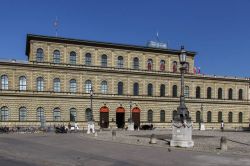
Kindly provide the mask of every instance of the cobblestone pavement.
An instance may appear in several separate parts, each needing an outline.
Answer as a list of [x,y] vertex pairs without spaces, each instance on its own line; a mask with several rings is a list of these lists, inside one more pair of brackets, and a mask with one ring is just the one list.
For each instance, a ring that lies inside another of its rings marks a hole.
[[[219,138],[223,135],[231,139],[235,139],[237,141],[247,142],[250,133],[238,132],[225,132],[221,133],[216,131],[194,131],[194,139],[196,146],[192,149],[188,149],[188,151],[182,149],[170,148],[165,139],[169,139],[171,135],[171,131],[167,130],[154,130],[150,131],[116,131],[116,137],[112,137],[111,131],[106,131],[98,132],[98,137],[93,134],[80,133],[62,134],[48,133],[44,134],[40,133],[26,134],[0,134],[0,166],[26,166],[30,165],[35,166],[97,166],[106,166],[158,166],[178,166],[182,165],[189,166],[224,166],[228,165],[233,166],[250,166],[249,147],[236,143],[229,143],[229,152],[221,152],[217,149],[219,146]],[[156,145],[149,144],[149,137],[153,132],[159,139]],[[202,151],[210,151],[208,153]]]
[[[204,131],[194,130],[193,133],[194,147],[192,148],[184,149],[186,150],[201,151],[208,152],[221,153],[220,149],[220,139],[223,135],[227,138],[228,150],[227,152],[222,152],[225,153],[246,155],[250,155],[250,132],[248,131],[242,132],[244,131],[223,131],[225,132],[208,130]],[[116,130],[116,136],[112,138],[112,131],[104,131],[98,132],[96,137],[92,134],[88,135],[84,135],[87,137],[94,138],[98,140],[111,141],[115,142],[132,144],[141,145],[161,147],[171,148],[176,149],[181,149],[179,148],[174,148],[169,146],[169,142],[171,139],[171,130],[162,129],[154,130],[128,131],[120,130]],[[157,144],[149,144],[151,134],[155,134],[157,140]]]

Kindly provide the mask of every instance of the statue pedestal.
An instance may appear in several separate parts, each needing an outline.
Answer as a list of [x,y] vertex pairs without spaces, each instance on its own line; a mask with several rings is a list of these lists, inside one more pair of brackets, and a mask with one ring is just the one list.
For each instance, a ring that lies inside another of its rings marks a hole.
[[200,129],[201,131],[205,131],[205,124],[204,123],[200,123]]
[[129,122],[128,125],[128,129],[126,130],[133,131],[134,131],[134,123],[133,122]]
[[93,121],[89,121],[91,122],[88,122],[87,130],[87,134],[94,133],[95,133],[95,125]]
[[181,121],[174,121],[172,125],[172,140],[170,142],[170,146],[181,147],[186,147],[184,148],[193,147],[194,145],[194,143],[192,139],[192,124],[190,120],[190,122],[186,122],[182,123]]

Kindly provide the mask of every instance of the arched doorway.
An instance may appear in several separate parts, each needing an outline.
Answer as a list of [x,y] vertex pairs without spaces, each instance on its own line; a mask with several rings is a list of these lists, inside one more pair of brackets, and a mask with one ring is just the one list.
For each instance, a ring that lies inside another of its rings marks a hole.
[[116,110],[116,123],[118,128],[123,128],[125,123],[125,109],[122,107],[118,107]]
[[109,124],[109,108],[105,106],[104,106],[100,108],[100,124],[101,128],[108,128]]
[[134,123],[135,129],[137,129],[140,125],[140,112],[141,110],[137,107],[136,107],[132,109],[132,119]]

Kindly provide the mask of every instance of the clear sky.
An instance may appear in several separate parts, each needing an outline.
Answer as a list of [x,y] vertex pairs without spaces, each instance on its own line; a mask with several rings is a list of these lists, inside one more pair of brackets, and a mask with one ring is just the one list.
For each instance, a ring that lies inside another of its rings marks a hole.
[[229,76],[249,77],[250,65],[247,64],[250,59],[250,0],[150,0],[47,0],[0,0],[0,59],[17,59],[26,60],[25,52],[26,36],[28,33],[53,36],[55,35],[55,30],[53,26],[53,22],[57,15],[59,20],[59,36],[73,38],[121,43],[145,46],[146,41],[156,39],[156,33],[158,30],[160,40],[169,44],[169,48],[178,49],[183,44],[187,50],[195,51],[198,53],[195,60],[196,66],[201,68],[202,73]]

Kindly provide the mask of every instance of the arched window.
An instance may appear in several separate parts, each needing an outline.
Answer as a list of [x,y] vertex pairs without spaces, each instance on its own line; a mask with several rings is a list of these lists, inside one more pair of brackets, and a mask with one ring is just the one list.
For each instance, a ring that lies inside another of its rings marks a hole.
[[91,121],[92,119],[92,110],[89,108],[87,108],[85,112],[85,120],[87,121]]
[[166,61],[162,60],[160,62],[160,71],[165,71],[165,62]]
[[118,82],[118,95],[123,95],[123,82]]
[[8,107],[4,106],[1,108],[1,121],[8,121],[9,117],[9,114]]
[[90,65],[92,64],[92,60],[91,55],[90,53],[86,53],[85,56],[85,65],[91,66]]
[[76,122],[77,112],[76,114],[76,109],[75,108],[71,108],[69,112],[70,112],[70,122]]
[[153,121],[153,111],[152,110],[148,110],[148,122],[152,123]]
[[189,97],[189,86],[185,86],[184,91],[184,95],[185,97]]
[[166,111],[162,110],[160,112],[160,122],[165,122],[165,112]]
[[172,113],[172,119],[174,120],[177,115],[177,111],[175,109]]
[[20,78],[19,76],[19,90],[26,90],[27,88],[27,81],[25,76],[21,76]]
[[243,90],[241,89],[239,89],[239,94],[238,98],[239,100],[243,100]]
[[165,96],[165,85],[163,84],[161,84],[160,89],[160,96],[163,97]]
[[238,122],[241,123],[243,122],[243,113],[241,112],[239,112],[239,117]]
[[211,87],[208,87],[207,90],[207,99],[211,99],[212,94],[212,90]]
[[228,91],[228,99],[231,100],[233,99],[233,90],[230,88]]
[[201,122],[201,115],[200,111],[196,111],[196,121],[197,123]]
[[139,84],[138,83],[134,83],[133,88],[133,94],[134,96],[138,96],[139,94]]
[[218,99],[222,99],[222,88],[219,88],[218,91]]
[[3,90],[7,90],[8,88],[8,76],[6,75],[2,75],[1,78],[1,89]]
[[218,122],[222,122],[222,112],[218,112]]
[[43,77],[38,77],[37,80],[36,84],[37,86],[37,91],[44,91],[44,81]]
[[56,63],[60,63],[60,51],[59,50],[55,50],[53,53],[53,62]]
[[208,123],[212,122],[212,115],[211,111],[208,111],[207,114],[207,121]]
[[233,122],[233,114],[234,113],[230,112],[228,114],[228,122],[231,123]]
[[201,97],[200,94],[200,87],[198,85],[196,88],[196,98],[200,98]]
[[177,85],[173,85],[172,91],[172,95],[173,97],[177,97]]
[[72,51],[71,53],[70,51],[70,64],[76,64],[76,52]]
[[36,54],[36,61],[39,62],[43,62],[44,60],[44,56],[43,49],[42,48],[38,48]]
[[101,92],[106,94],[108,92],[108,88],[107,81],[102,81],[101,84]]
[[19,107],[19,121],[26,121],[27,119],[27,109],[25,107],[21,107],[20,109]]
[[123,57],[122,56],[118,56],[117,67],[119,68],[123,68]]
[[103,67],[107,67],[107,55],[103,54],[101,57],[101,66]]
[[153,68],[153,60],[152,59],[148,59],[147,63],[147,67],[150,72]]
[[153,96],[153,85],[152,84],[148,84],[148,96]]
[[75,93],[77,90],[77,83],[75,79],[71,79],[70,82],[70,91],[71,93]]
[[53,81],[53,86],[54,92],[60,92],[61,91],[60,80],[59,78],[55,78]]
[[177,62],[175,60],[172,65],[173,69],[173,72],[176,73],[177,71]]
[[91,80],[86,80],[85,83],[85,91],[86,93],[90,93],[90,91],[92,88],[92,84]]
[[139,69],[139,60],[136,56],[133,60],[133,69]]
[[37,108],[36,113],[37,111],[37,120],[40,121],[44,120],[44,109],[42,107],[38,107],[40,108]]
[[55,108],[53,111],[53,121],[61,121],[61,117],[60,108]]

